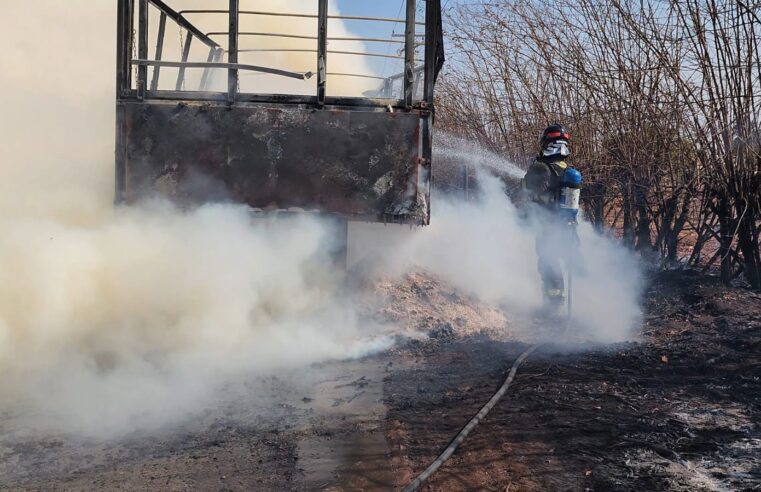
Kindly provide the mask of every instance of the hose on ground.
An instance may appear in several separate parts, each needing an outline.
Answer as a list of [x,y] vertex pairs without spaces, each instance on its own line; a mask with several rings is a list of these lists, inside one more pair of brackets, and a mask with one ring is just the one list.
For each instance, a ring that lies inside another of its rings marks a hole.
[[450,443],[447,448],[443,451],[429,467],[409,484],[404,490],[404,492],[414,492],[440,468],[458,448],[470,433],[491,410],[507,391],[511,385],[516,375],[517,371],[524,361],[543,344],[537,344],[532,346],[521,354],[514,363],[506,379],[502,385],[492,397],[470,421],[465,426]]
[[[404,492],[415,492],[426,481],[449,459],[470,433],[491,410],[507,391],[511,385],[519,368],[528,357],[545,343],[537,343],[526,350],[517,358],[503,384],[492,397],[455,437],[447,447],[425,471],[419,475],[408,485],[404,488]],[[568,287],[567,316],[563,336],[570,331],[573,312],[573,269],[568,269]]]

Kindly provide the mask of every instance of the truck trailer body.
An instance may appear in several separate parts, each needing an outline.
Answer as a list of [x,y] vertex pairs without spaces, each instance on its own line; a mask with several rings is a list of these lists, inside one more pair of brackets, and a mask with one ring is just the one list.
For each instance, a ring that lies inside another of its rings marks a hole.
[[[371,17],[330,12],[327,0],[314,0],[314,10],[295,10],[311,2],[295,2],[292,11],[244,10],[240,0],[230,0],[219,10],[220,2],[209,1],[209,8],[181,9],[184,0],[118,0],[116,180],[116,202],[130,204],[157,194],[184,206],[218,200],[242,203],[261,211],[305,210],[331,214],[349,220],[429,224],[434,82],[443,63],[440,0],[406,0],[403,18]],[[382,39],[366,26],[374,23],[390,27],[391,34]],[[346,94],[349,79],[362,81],[362,93]],[[386,42],[394,49],[364,51],[360,48]],[[172,53],[169,31],[179,33],[180,41]],[[355,58],[382,59],[384,64],[346,61]],[[399,73],[388,73],[388,61],[399,64]],[[348,36],[346,24],[360,24]],[[247,18],[258,30],[248,31]]]

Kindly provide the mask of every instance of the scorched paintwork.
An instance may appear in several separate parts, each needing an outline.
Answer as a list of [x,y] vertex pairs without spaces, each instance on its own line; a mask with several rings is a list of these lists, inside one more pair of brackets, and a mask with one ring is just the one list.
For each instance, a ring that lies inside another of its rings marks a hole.
[[290,107],[256,104],[229,106],[214,103],[172,102],[121,103],[124,114],[123,132],[125,144],[124,155],[123,199],[128,203],[153,194],[160,194],[183,204],[229,199],[263,210],[305,209],[336,213],[351,218],[424,224],[428,221],[428,173],[419,154],[421,118],[415,111],[394,113],[351,109],[311,109],[302,106]]

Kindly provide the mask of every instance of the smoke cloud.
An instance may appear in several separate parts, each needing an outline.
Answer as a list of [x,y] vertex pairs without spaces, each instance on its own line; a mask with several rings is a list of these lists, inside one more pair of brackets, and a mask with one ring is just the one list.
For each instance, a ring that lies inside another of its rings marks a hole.
[[[158,200],[127,209],[113,209],[113,196],[115,3],[84,0],[6,1],[0,43],[13,48],[0,51],[0,204],[0,394],[0,411],[36,429],[111,435],[174,422],[210,395],[217,383],[237,375],[360,355],[389,345],[380,328],[360,318],[329,265],[330,225],[308,215],[285,222],[252,221],[245,207],[212,204],[192,211],[180,211]],[[385,270],[398,273],[421,266],[477,298],[523,313],[539,304],[539,278],[535,268],[534,235],[505,196],[500,183],[483,173],[481,197],[470,202],[435,196],[433,226],[414,229],[355,224],[351,228],[352,255],[380,262]],[[615,340],[627,336],[637,313],[637,271],[628,255],[585,225],[581,227],[584,272],[577,281],[577,313],[597,340]],[[281,9],[286,2],[267,1],[262,8]],[[494,156],[484,155],[481,160],[510,166]],[[271,66],[269,58],[249,61]],[[181,8],[193,8],[198,2],[187,1]],[[253,30],[267,27],[258,24],[245,27]]]
[[[508,199],[503,178],[513,185],[526,173],[509,161],[472,143],[464,142],[450,136],[440,136],[436,142],[434,159],[437,166],[448,165],[467,166],[477,179],[479,191],[466,200],[461,194],[434,195],[431,226],[421,229],[398,228],[368,224],[354,224],[351,239],[354,243],[356,256],[351,260],[356,264],[364,261],[373,269],[401,274],[411,268],[422,267],[482,301],[501,306],[514,318],[516,331],[532,324],[535,312],[541,307],[541,279],[537,268],[536,241],[550,241],[560,257],[569,251],[569,245],[562,242],[562,235],[549,236],[540,222],[530,220]],[[639,301],[642,288],[642,280],[638,263],[632,254],[613,240],[599,235],[588,222],[581,220],[578,229],[580,239],[579,254],[574,262],[573,307],[574,326],[570,337],[600,343],[618,342],[635,338],[635,328],[641,317]],[[560,332],[556,330],[548,334],[555,342]],[[445,168],[443,174],[458,175]],[[526,333],[533,340],[537,333]]]
[[[359,318],[352,304],[346,301],[341,280],[330,267],[331,225],[308,215],[285,221],[253,221],[244,206],[212,205],[184,212],[158,200],[125,210],[113,208],[115,2],[41,0],[37,2],[8,2],[0,42],[13,48],[0,52],[0,102],[4,109],[0,124],[0,370],[0,414],[5,412],[35,428],[109,435],[139,428],[151,428],[183,418],[183,412],[209,397],[216,383],[241,373],[304,365],[313,361],[356,356],[388,345],[379,328]],[[274,11],[286,2],[265,2]]]
[[194,406],[217,382],[244,372],[302,365],[329,358],[355,356],[378,345],[361,332],[351,303],[340,303],[340,278],[332,273],[326,247],[331,230],[315,219],[303,217],[285,221],[262,221],[253,225],[245,208],[213,205],[183,215],[164,203],[152,203],[128,210],[119,210],[111,221],[95,227],[76,227],[48,220],[5,221],[0,246],[0,391],[4,402],[23,402],[18,410],[33,413],[43,408],[46,417],[84,431],[104,423],[119,430],[139,415],[142,425],[160,424],[166,418],[179,418],[173,410]]

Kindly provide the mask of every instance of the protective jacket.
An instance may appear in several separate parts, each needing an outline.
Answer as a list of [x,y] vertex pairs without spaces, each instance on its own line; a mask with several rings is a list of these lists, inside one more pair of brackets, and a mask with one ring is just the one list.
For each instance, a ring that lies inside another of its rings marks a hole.
[[566,254],[566,248],[569,243],[567,239],[567,228],[561,226],[554,220],[560,218],[560,208],[559,204],[563,179],[568,166],[561,158],[539,156],[529,168],[523,180],[522,185],[526,198],[550,213],[541,219],[537,228],[536,245],[539,272],[542,280],[544,305],[549,308],[554,309],[565,301],[565,285],[562,267]]

